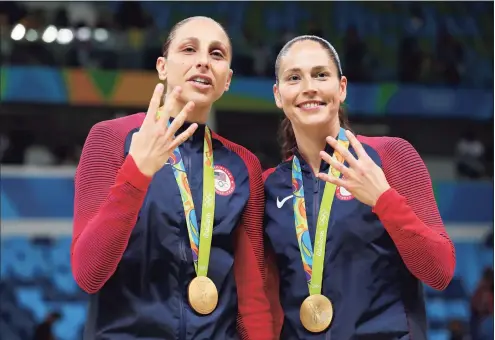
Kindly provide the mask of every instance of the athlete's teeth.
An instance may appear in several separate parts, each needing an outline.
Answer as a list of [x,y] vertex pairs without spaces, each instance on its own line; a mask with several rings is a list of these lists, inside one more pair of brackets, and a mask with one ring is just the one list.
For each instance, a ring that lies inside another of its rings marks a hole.
[[304,104],[303,107],[307,108],[311,108],[316,107],[321,105],[317,103],[306,103],[308,104]]
[[204,84],[208,84],[209,83],[205,80],[200,78],[195,78],[194,81],[199,82]]

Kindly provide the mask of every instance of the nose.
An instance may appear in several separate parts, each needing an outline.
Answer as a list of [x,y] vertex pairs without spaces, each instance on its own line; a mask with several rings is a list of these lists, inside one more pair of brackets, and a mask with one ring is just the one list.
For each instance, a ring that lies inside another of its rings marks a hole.
[[199,69],[203,69],[201,68],[208,69],[209,69],[210,65],[209,59],[209,55],[204,53],[198,53],[198,56],[196,62],[196,67]]
[[317,92],[316,87],[314,83],[312,78],[307,79],[303,80],[303,88],[302,86],[303,91],[302,91],[304,95],[311,96],[317,95],[316,94]]

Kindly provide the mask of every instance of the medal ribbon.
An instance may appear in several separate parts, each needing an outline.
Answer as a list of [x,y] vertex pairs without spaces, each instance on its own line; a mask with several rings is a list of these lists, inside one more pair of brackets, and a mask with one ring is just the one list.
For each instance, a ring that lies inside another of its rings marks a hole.
[[[311,242],[308,226],[304,194],[304,189],[302,176],[300,162],[294,155],[292,165],[292,175],[293,205],[296,233],[302,260],[310,295],[317,294],[321,294],[321,290],[325,252],[327,232],[333,201],[337,185],[326,182],[317,220],[315,237],[314,252]],[[341,128],[338,137],[338,143],[346,149],[350,146],[345,134],[345,130]],[[336,177],[340,177],[340,172],[331,166],[328,173]],[[344,159],[341,154],[335,151],[333,155],[339,162],[343,163]]]
[[174,175],[179,188],[184,209],[192,254],[195,269],[197,276],[207,276],[211,246],[214,219],[215,203],[214,173],[212,139],[211,133],[208,127],[205,127],[203,158],[203,202],[201,220],[201,229],[199,230],[194,204],[183,161],[178,147],[174,150],[171,162]]

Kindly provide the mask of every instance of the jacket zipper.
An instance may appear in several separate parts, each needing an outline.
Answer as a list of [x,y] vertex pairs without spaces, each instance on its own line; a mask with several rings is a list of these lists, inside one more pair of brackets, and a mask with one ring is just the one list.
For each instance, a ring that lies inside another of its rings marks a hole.
[[318,179],[312,172],[313,186],[313,217],[314,233],[316,233],[316,228],[318,219],[319,207],[319,184]]
[[[183,283],[187,280],[186,274],[187,272],[187,264],[188,266],[187,258],[185,241],[182,239],[185,234],[187,238],[188,233],[183,230],[180,231],[181,239],[179,245],[179,249],[181,257],[180,274],[180,282]],[[179,330],[180,328],[179,339],[182,340],[186,340],[186,324],[187,322],[185,313],[187,308],[184,305],[183,297],[187,295],[187,288],[185,293],[182,284],[180,287],[180,301],[179,305],[180,309],[180,315]],[[188,150],[186,150],[187,146],[187,142],[182,145],[183,149],[181,152],[181,155],[183,160],[186,173],[189,175],[190,163],[190,159]],[[188,176],[188,181],[190,181],[190,176]]]

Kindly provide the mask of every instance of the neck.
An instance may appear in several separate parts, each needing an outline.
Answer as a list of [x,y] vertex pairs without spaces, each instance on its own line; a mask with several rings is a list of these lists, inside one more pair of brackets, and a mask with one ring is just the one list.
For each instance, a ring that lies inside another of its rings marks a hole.
[[294,126],[293,127],[298,149],[300,153],[311,167],[314,173],[317,174],[320,170],[321,158],[319,153],[325,149],[326,143],[326,137],[331,136],[336,138],[340,128],[340,124],[337,118],[336,122],[332,121],[325,128],[319,127],[307,127],[300,129]]
[[[208,120],[211,109],[211,105],[207,106],[203,106],[195,105],[194,109],[188,113],[186,120],[187,122],[201,124],[206,124]],[[179,100],[170,113],[170,117],[176,118],[187,103],[179,99]],[[163,112],[165,107],[163,104],[159,109],[159,111]],[[166,94],[163,101],[164,103],[166,100]]]
[[[187,122],[201,124],[206,124],[208,120],[209,114],[211,107],[203,107],[195,106],[195,107],[192,111],[188,113],[186,120]],[[185,104],[180,106],[176,109],[170,113],[170,117],[174,117],[173,118],[177,117],[180,113]]]

